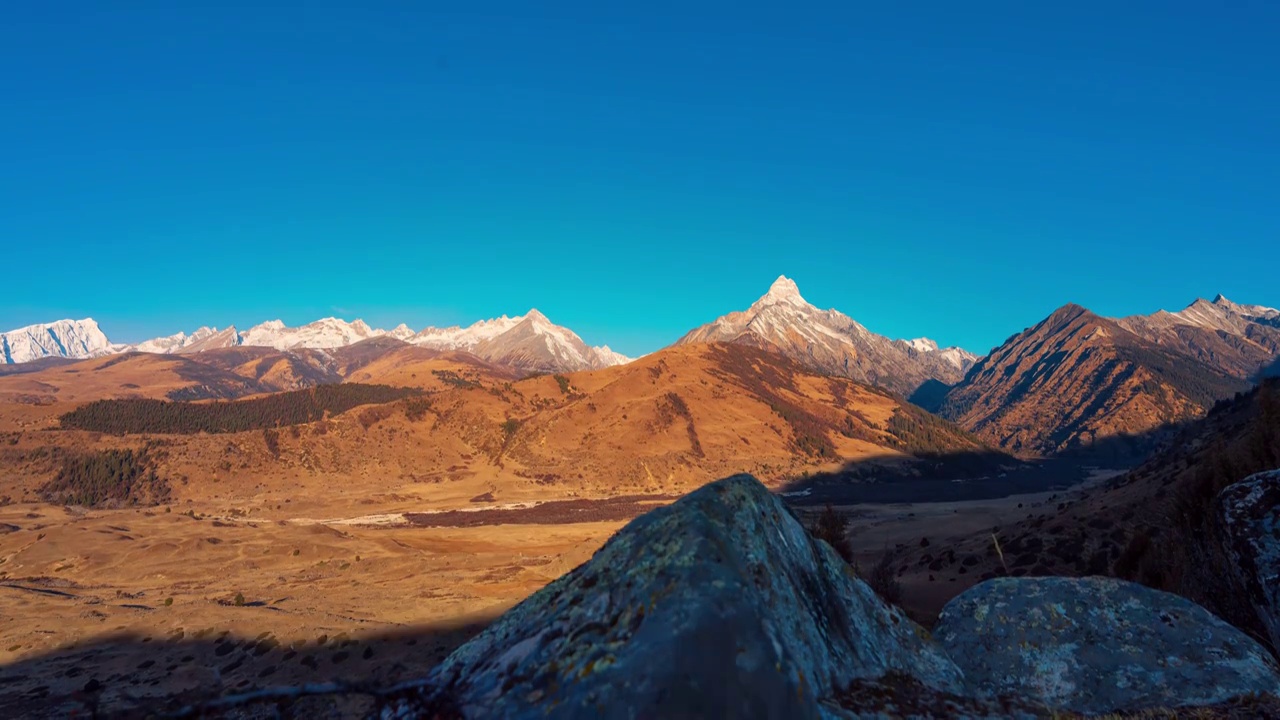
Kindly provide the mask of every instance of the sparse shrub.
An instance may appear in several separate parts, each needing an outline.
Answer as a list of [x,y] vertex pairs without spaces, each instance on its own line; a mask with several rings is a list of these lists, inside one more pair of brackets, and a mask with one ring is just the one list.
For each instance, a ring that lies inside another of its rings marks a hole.
[[835,510],[831,505],[827,505],[819,516],[816,524],[810,533],[816,538],[824,541],[831,545],[845,562],[851,565],[855,564],[853,549],[847,535],[848,522],[846,518]]
[[241,592],[237,592],[234,598],[234,606],[241,607],[245,605],[245,598]]
[[893,554],[886,549],[881,558],[866,576],[864,581],[887,603],[897,605],[901,604],[903,593],[902,587],[892,568]]
[[514,418],[509,418],[502,423],[501,428],[506,438],[509,439],[517,432],[520,426],[520,421]]
[[279,459],[280,455],[279,432],[273,428],[263,428],[263,434],[264,442],[268,451],[273,458]]
[[368,407],[361,411],[357,417],[358,421],[364,430],[368,430],[374,425],[390,416],[393,411],[392,407],[384,405],[376,405]]
[[430,410],[430,401],[424,397],[413,397],[405,400],[403,406],[406,419],[412,422],[416,422],[422,420]]
[[165,607],[170,607],[172,606],[174,601],[172,597],[166,597],[166,598],[163,603]]
[[432,374],[443,383],[451,387],[459,389],[467,389],[480,387],[479,383],[466,379],[454,371],[450,370],[431,370]]
[[552,375],[559,387],[562,394],[569,394],[570,390],[570,382],[568,378],[561,374]]
[[705,457],[696,428],[692,414],[687,404],[681,396],[674,392],[667,392],[657,403],[657,418],[654,429],[665,429],[673,423],[677,416],[685,420],[687,434],[690,442],[691,452],[695,457]]

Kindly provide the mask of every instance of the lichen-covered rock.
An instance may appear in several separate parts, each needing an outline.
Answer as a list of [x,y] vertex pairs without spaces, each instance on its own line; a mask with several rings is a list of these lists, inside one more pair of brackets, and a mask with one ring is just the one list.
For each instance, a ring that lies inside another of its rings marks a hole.
[[1269,635],[1273,647],[1280,648],[1280,471],[1270,471],[1253,475],[1224,489],[1218,498],[1218,506],[1226,536],[1226,552],[1251,604]]
[[[897,610],[884,604],[825,543],[814,542],[784,505],[751,476],[740,475],[710,484],[673,504],[641,516],[615,535],[592,559],[512,609],[486,631],[456,651],[418,689],[381,711],[384,717],[440,717],[677,718],[800,718],[830,715],[832,699],[857,679],[876,679],[893,672],[942,693],[964,693],[962,675],[923,630]],[[843,717],[875,717],[885,714],[869,706]]]
[[1101,577],[1077,578],[998,578],[977,585],[951,601],[943,610],[934,634],[972,683],[984,692],[1020,696],[1041,702],[1057,710],[1092,713],[1213,704],[1252,692],[1273,693],[1280,689],[1280,677],[1273,659],[1261,645],[1203,608],[1183,598],[1132,583]]

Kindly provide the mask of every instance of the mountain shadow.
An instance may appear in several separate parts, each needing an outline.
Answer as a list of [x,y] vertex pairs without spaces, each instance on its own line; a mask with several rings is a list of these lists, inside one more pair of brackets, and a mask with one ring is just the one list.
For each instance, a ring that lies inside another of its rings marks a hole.
[[[201,705],[223,697],[271,687],[336,684],[355,689],[383,688],[424,676],[453,650],[483,630],[493,618],[425,626],[365,636],[326,635],[290,640],[264,633],[256,637],[241,637],[228,630],[204,630],[188,634],[179,628],[167,636],[113,635],[26,657],[0,667],[0,705],[6,717],[43,718],[86,717],[138,717],[174,714],[201,717]],[[356,692],[313,696],[280,702],[273,698],[256,706],[270,717],[278,707],[285,717],[365,716],[374,706],[374,697]]]
[[793,505],[839,505],[869,503],[875,504],[968,501],[994,499],[1024,494],[1066,490],[1083,482],[1098,471],[1123,471],[1139,465],[1154,448],[1162,448],[1177,437],[1186,425],[1170,425],[1138,435],[1120,435],[1102,439],[1085,448],[1075,449],[1042,459],[1024,460],[993,450],[929,453],[910,458],[886,456],[849,461],[836,470],[815,473],[789,481],[779,491]]
[[1275,363],[1264,369],[1260,374],[1260,379],[1271,378],[1276,378],[1280,377],[1280,358]]
[[944,403],[948,394],[954,386],[932,378],[925,381],[912,392],[908,399],[911,403],[931,413],[938,414]]

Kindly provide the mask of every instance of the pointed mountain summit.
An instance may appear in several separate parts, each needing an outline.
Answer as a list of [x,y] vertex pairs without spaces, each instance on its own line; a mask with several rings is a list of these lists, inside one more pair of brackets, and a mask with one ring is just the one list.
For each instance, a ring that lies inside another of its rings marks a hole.
[[777,351],[818,371],[880,386],[907,396],[929,381],[951,385],[960,381],[976,359],[975,355],[958,348],[939,349],[936,343],[924,337],[913,341],[893,340],[873,333],[849,317],[835,310],[822,310],[805,301],[793,279],[781,276],[747,310],[728,314],[685,335],[676,344],[708,342],[733,342]]
[[811,307],[800,294],[798,286],[794,281],[784,276],[779,276],[773,283],[766,294],[756,301],[751,307],[756,308],[761,308],[767,305],[780,304],[784,303],[800,307]]

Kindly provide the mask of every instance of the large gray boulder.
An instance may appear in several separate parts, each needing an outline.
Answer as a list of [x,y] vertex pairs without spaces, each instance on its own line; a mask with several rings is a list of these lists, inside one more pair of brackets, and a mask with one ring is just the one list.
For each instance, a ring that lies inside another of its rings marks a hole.
[[486,631],[453,653],[421,686],[382,710],[383,717],[746,718],[874,717],[900,713],[877,706],[876,696],[851,710],[837,695],[866,690],[854,680],[903,679],[927,693],[964,700],[962,674],[920,627],[880,600],[825,543],[814,541],[784,505],[754,478],[742,474],[716,482],[631,522],[587,562],[509,611]]
[[1280,677],[1271,654],[1248,636],[1187,599],[1132,583],[1101,577],[1079,578],[998,578],[979,584],[951,601],[943,610],[934,634],[972,684],[985,693],[1014,695],[1042,702],[1051,708],[1087,714],[1218,703],[1249,693],[1273,693],[1280,689]]
[[1224,489],[1219,496],[1218,506],[1225,533],[1225,550],[1249,601],[1269,636],[1273,648],[1280,648],[1280,471],[1270,471],[1253,475]]

